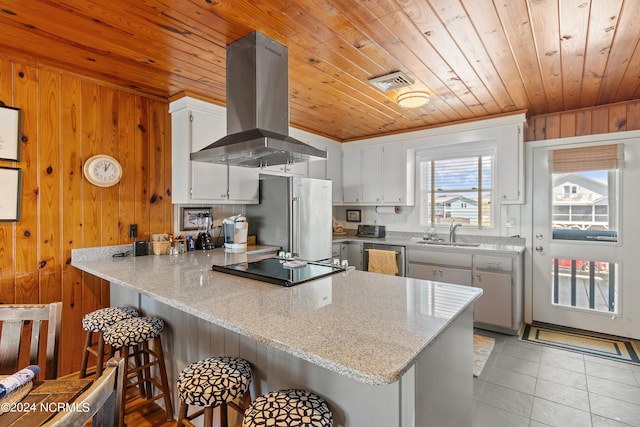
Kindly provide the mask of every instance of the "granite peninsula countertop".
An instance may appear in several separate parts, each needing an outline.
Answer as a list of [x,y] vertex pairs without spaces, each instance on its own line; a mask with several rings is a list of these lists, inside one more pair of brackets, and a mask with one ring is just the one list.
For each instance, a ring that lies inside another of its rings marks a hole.
[[350,270],[288,288],[212,271],[212,265],[252,261],[272,255],[277,248],[258,247],[246,254],[225,253],[222,249],[191,252],[178,255],[156,255],[113,258],[111,254],[122,251],[112,248],[73,249],[71,265],[81,270],[149,297],[237,333],[358,381],[369,384],[387,384],[395,382],[411,367],[420,353],[434,342],[460,314],[483,293],[478,288]]

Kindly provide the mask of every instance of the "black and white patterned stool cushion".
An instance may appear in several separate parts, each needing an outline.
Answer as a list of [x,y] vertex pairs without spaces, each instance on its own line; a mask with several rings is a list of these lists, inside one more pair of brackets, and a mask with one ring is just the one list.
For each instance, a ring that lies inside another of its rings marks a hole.
[[231,401],[247,392],[252,379],[251,366],[249,362],[241,358],[221,356],[206,359],[190,364],[179,375],[177,381],[177,387],[181,401],[189,405],[196,405],[202,407],[215,407]]
[[138,317],[139,315],[138,311],[132,307],[110,307],[96,310],[85,315],[82,320],[84,330],[94,332],[103,332],[108,327],[121,320],[133,317]]
[[257,398],[245,412],[242,427],[260,427],[264,426],[283,427],[329,427],[333,426],[332,414],[325,400],[314,394],[304,390],[291,389],[271,392]]
[[122,320],[107,328],[103,333],[104,341],[108,344],[115,348],[134,345],[142,343],[154,338],[161,334],[164,324],[163,320],[157,318],[145,317],[133,317],[131,318]]

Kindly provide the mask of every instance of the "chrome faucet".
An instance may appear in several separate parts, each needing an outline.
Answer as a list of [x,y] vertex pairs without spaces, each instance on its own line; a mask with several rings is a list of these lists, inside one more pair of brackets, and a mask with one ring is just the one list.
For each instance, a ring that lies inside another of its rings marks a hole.
[[456,235],[455,233],[457,228],[462,226],[462,224],[454,224],[456,223],[452,221],[450,226],[449,235],[449,240],[452,244],[453,243],[456,241]]

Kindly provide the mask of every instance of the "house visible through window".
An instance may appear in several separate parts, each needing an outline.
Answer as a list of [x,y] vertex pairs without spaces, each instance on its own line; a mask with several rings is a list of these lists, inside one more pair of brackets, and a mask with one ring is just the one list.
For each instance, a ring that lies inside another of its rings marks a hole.
[[475,227],[491,227],[493,215],[492,203],[493,193],[493,181],[494,155],[493,150],[489,149],[474,153],[459,154],[454,157],[431,156],[428,150],[419,156],[420,190],[420,216],[421,224],[425,226],[432,226],[454,222]]
[[588,240],[594,242],[617,242],[619,224],[618,215],[619,169],[623,163],[622,154],[622,145],[609,145],[555,150],[551,152],[550,160],[552,167],[552,223],[554,239],[567,240]]

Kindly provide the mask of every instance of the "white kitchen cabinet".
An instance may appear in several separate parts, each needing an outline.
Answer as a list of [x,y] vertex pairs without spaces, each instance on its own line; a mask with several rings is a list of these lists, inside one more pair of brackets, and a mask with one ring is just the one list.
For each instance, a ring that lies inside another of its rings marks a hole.
[[435,264],[426,264],[409,262],[407,276],[414,278],[464,285],[472,285],[472,272],[470,268],[469,269],[443,266]]
[[465,254],[448,252],[437,250],[407,248],[407,277],[465,285],[472,285],[472,254]]
[[517,334],[522,322],[522,289],[523,285],[522,274],[523,263],[521,254],[514,255],[502,254],[497,255],[465,251],[464,253],[452,250],[420,248],[407,248],[407,277],[478,287],[483,289],[483,294],[474,304],[474,322],[476,327],[504,333]]
[[401,205],[405,206],[414,204],[414,167],[413,150],[408,150],[399,144],[390,143],[354,148],[342,148],[342,171],[343,203],[348,204],[381,205]]
[[354,266],[356,270],[363,270],[363,242],[344,242],[340,243],[333,243],[332,248],[332,258],[338,258],[342,261],[347,260],[350,266]]
[[414,206],[415,181],[414,177],[415,163],[415,151],[395,143],[388,143],[383,145],[382,150],[382,200],[384,204],[410,206]]
[[[338,144],[328,144],[326,147],[327,152],[326,169],[326,174],[324,178],[332,180],[332,199],[334,204],[339,204],[343,202],[343,182],[342,159],[342,147]],[[310,165],[310,177],[312,168]]]
[[348,261],[350,266],[354,266],[356,270],[363,270],[363,246],[362,242],[346,242],[346,258]]
[[343,202],[346,203],[362,203],[363,199],[361,169],[361,159],[362,153],[361,148],[343,148],[342,153],[342,172]]
[[509,273],[499,273],[487,271],[476,271],[473,278],[473,287],[483,288],[483,294],[476,302],[474,308],[474,322],[480,322],[484,324],[500,326],[509,329],[513,328],[513,276]]
[[383,166],[383,149],[381,145],[365,147],[362,148],[361,180],[362,190],[362,203],[379,204],[383,203],[382,196],[382,178],[385,173]]
[[279,175],[296,176],[308,176],[308,162],[301,162],[297,163],[278,165],[260,168],[260,173],[274,173]]
[[498,144],[497,159],[498,196],[501,204],[522,204],[525,202],[524,195],[524,151],[523,134],[521,125],[516,124],[501,127],[500,132],[500,140]]
[[517,334],[522,322],[522,289],[523,285],[522,274],[522,255],[496,255],[474,254],[474,263],[473,286],[483,289],[483,294],[476,302],[474,308],[474,321],[477,327],[513,334]]
[[226,134],[226,120],[224,108],[186,97],[171,103],[170,110],[172,121],[172,202],[178,204],[201,203],[232,203],[243,204],[258,203],[258,180],[259,168],[247,168],[190,161],[190,153],[200,150]]

